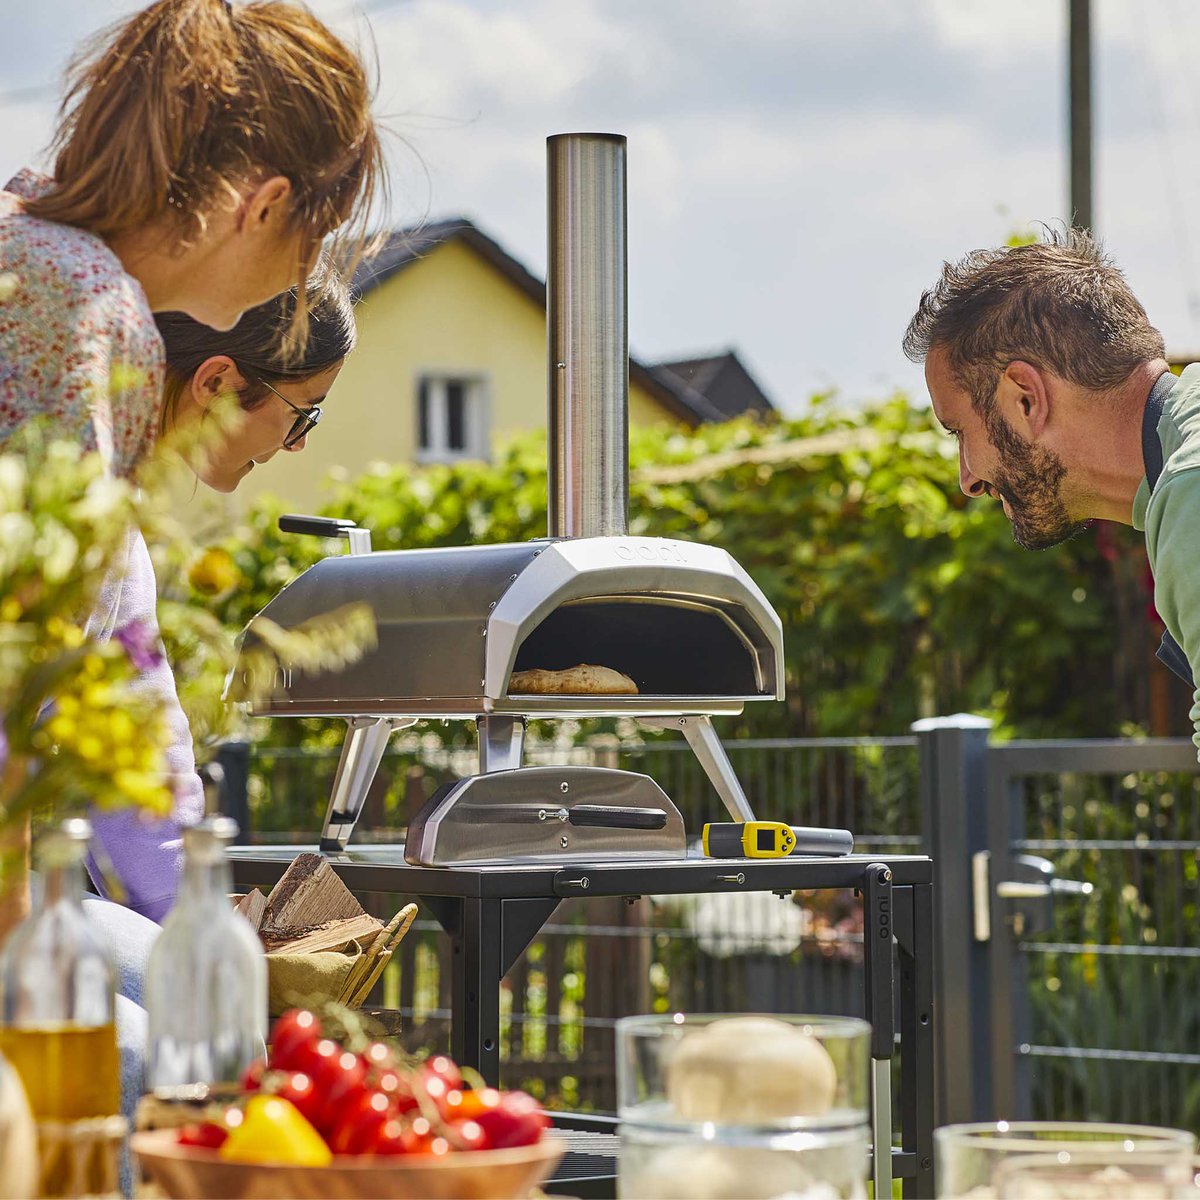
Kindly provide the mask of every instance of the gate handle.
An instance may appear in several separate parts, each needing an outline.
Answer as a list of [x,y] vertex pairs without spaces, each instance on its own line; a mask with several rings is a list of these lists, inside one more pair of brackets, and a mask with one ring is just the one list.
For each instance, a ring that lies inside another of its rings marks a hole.
[[1043,898],[1052,894],[1089,895],[1094,891],[1094,885],[1088,882],[1060,879],[1053,879],[1047,882],[1002,881],[996,884],[996,895],[1003,899],[1024,899]]

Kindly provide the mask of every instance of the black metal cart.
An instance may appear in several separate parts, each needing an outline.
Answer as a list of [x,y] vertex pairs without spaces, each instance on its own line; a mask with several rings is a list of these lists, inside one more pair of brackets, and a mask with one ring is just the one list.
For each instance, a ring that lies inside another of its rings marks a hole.
[[[607,862],[439,868],[415,867],[404,862],[402,846],[363,846],[328,858],[350,889],[412,896],[429,908],[452,942],[452,1055],[494,1083],[500,1079],[500,982],[564,898],[856,888],[864,898],[866,1014],[873,1027],[874,1146],[892,1146],[890,1066],[898,1048],[900,1055],[900,1142],[888,1158],[876,1154],[876,1194],[890,1194],[890,1177],[902,1178],[905,1197],[933,1196],[933,1030],[932,863],[921,856],[748,859],[691,858],[678,861],[629,863]],[[616,1145],[613,1120],[571,1115],[557,1122],[580,1153],[568,1155],[555,1181],[577,1195],[603,1195],[613,1180],[597,1167]],[[316,850],[313,846],[238,846],[229,851],[237,888],[274,884],[297,853]]]

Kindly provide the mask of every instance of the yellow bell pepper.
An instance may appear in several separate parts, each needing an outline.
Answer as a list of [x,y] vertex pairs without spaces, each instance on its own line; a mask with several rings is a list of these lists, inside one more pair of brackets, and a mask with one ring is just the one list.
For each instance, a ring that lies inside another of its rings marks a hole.
[[306,1166],[326,1166],[332,1161],[332,1153],[318,1132],[290,1102],[280,1097],[269,1095],[255,1095],[247,1102],[242,1122],[234,1127],[218,1152],[222,1157],[236,1162]]

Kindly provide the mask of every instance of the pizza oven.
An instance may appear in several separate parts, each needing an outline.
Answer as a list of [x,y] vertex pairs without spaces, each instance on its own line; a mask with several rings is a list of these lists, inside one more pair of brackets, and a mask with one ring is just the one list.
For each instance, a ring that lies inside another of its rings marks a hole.
[[[435,794],[408,832],[406,855],[411,862],[435,865],[573,857],[672,858],[685,854],[683,819],[659,787],[645,776],[599,768],[531,768],[521,765],[525,720],[624,714],[684,733],[735,820],[754,818],[709,717],[740,712],[746,701],[784,698],[782,623],[757,585],[725,549],[698,543],[628,534],[628,350],[626,325],[625,138],[603,134],[570,134],[549,138],[548,420],[549,430],[549,536],[522,543],[371,553],[368,533],[343,520],[283,517],[285,530],[346,536],[351,553],[323,559],[282,590],[259,614],[286,629],[347,603],[367,602],[376,617],[377,646],[344,671],[311,674],[289,669],[271,681],[255,680],[235,666],[228,693],[233,700],[271,690],[252,710],[259,715],[344,717],[348,733],[327,813],[321,846],[332,851],[344,849],[392,731],[426,719],[472,719],[479,728],[480,772]],[[585,664],[624,676],[620,691],[583,687]],[[527,672],[558,673],[553,691],[526,686]],[[242,635],[245,647],[256,640],[253,620]]]

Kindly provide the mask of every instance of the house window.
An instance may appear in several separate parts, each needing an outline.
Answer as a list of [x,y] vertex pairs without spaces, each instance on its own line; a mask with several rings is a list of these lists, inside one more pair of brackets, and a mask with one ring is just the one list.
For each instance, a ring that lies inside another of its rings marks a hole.
[[486,389],[482,378],[426,375],[419,378],[417,408],[417,461],[422,462],[444,462],[462,459],[487,459],[489,455],[489,433]]

